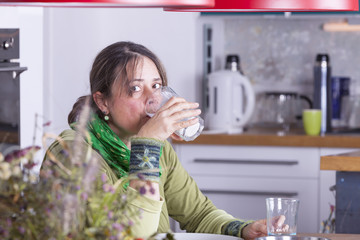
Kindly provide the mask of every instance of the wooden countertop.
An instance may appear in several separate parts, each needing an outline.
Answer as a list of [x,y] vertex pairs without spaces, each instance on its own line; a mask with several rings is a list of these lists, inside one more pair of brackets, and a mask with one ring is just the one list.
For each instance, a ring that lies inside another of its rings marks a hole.
[[336,135],[314,136],[308,136],[304,134],[302,130],[295,130],[284,136],[277,135],[276,132],[266,129],[253,129],[240,134],[207,134],[206,132],[202,134],[193,141],[189,142],[181,141],[173,141],[174,144],[194,144],[217,145],[232,145],[255,146],[281,146],[304,147],[317,147],[350,148],[360,148],[360,135]]
[[4,142],[12,144],[19,144],[19,137],[17,132],[8,131],[4,131],[0,130],[0,143],[4,143]]
[[301,233],[296,235],[299,236],[306,237],[304,236],[320,237],[325,238],[333,240],[359,240],[360,238],[360,234],[318,234],[320,233],[312,234],[305,234]]
[[347,171],[360,171],[360,151],[356,151],[354,152],[334,155],[322,156],[321,158],[320,165],[320,169],[322,170],[326,170]]

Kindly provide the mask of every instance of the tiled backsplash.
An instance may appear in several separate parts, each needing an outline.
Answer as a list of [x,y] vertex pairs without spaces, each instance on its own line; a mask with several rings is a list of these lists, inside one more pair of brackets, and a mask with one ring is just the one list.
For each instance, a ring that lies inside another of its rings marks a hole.
[[303,17],[292,17],[288,18],[280,17],[271,18],[259,17],[248,18],[244,17],[224,19],[224,54],[239,54],[241,59],[241,64],[244,72],[251,80],[255,87],[256,91],[271,90],[285,90],[298,91],[306,94],[312,98],[313,90],[313,69],[316,53],[329,53],[333,76],[347,76],[351,77],[351,90],[354,94],[357,82],[360,82],[360,32],[326,32],[322,30],[322,24],[331,21],[339,21],[340,18],[314,18],[302,16]]

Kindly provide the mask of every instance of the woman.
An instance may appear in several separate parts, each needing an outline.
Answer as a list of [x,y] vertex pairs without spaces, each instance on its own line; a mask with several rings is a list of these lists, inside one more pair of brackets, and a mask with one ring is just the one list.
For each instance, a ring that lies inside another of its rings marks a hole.
[[[245,221],[234,218],[225,212],[216,208],[209,199],[202,194],[194,181],[182,167],[171,145],[165,140],[169,137],[180,139],[173,133],[177,130],[197,123],[197,118],[191,118],[200,114],[197,103],[188,102],[181,98],[172,98],[150,119],[144,111],[146,101],[155,90],[167,84],[166,74],[159,60],[151,51],[140,45],[129,42],[118,42],[107,47],[100,52],[94,61],[90,75],[91,95],[91,107],[95,114],[89,123],[89,132],[93,149],[101,162],[102,172],[105,172],[112,183],[121,178],[133,174],[139,178],[130,180],[128,191],[136,191],[141,188],[144,197],[135,199],[131,204],[133,208],[143,208],[143,214],[142,218],[133,230],[137,236],[148,236],[155,232],[165,232],[169,230],[169,216],[180,222],[181,228],[191,232],[214,233],[238,236],[247,239],[251,239],[266,235],[266,225],[265,220],[254,221]],[[79,115],[79,111],[84,103],[85,97],[81,97],[74,105],[68,119],[69,124],[76,122]],[[59,136],[70,143],[74,140],[75,130],[66,130]],[[57,141],[48,149],[56,156],[61,155],[62,146]],[[191,119],[186,121],[179,121],[185,118]]]

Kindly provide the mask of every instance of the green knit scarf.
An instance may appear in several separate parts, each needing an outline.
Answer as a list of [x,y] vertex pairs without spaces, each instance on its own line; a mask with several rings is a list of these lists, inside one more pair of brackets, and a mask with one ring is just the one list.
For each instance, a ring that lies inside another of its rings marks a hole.
[[[129,169],[130,155],[130,150],[122,141],[112,130],[105,121],[99,118],[97,114],[92,114],[87,126],[89,131],[92,147],[94,149],[102,156],[110,167],[114,172],[119,179],[128,176]],[[160,177],[162,172],[161,166],[159,165]],[[160,151],[160,157],[162,153],[162,147]],[[72,127],[76,127],[73,124]]]
[[93,114],[88,124],[88,128],[92,144],[92,148],[94,149],[102,156],[118,178],[128,177],[130,155],[130,150],[112,130],[107,123],[98,117],[97,114]]

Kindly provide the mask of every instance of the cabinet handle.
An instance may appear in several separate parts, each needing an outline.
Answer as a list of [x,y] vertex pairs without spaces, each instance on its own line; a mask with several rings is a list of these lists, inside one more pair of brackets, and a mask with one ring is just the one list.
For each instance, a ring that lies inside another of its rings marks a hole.
[[205,194],[228,194],[243,195],[247,195],[266,196],[275,196],[280,197],[278,196],[289,197],[293,197],[298,196],[298,192],[278,192],[268,191],[270,192],[264,191],[242,191],[224,190],[200,190]]
[[244,164],[263,165],[298,165],[299,163],[298,161],[294,160],[242,160],[238,159],[234,160],[222,159],[194,159],[194,162],[199,163],[212,163],[231,164]]

